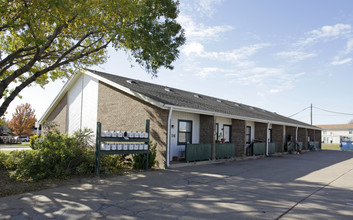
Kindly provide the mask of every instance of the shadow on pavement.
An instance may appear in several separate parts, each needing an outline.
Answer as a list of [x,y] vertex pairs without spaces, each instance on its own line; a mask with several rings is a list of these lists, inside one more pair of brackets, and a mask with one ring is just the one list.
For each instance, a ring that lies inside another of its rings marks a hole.
[[20,217],[38,219],[54,218],[87,219],[105,218],[124,219],[251,219],[274,219],[278,218],[309,219],[345,219],[353,217],[353,152],[329,151],[310,152],[300,155],[290,155],[252,160],[237,161],[186,167],[176,169],[152,171],[136,174],[106,179],[89,179],[87,183],[2,198],[0,198],[0,219],[16,218]]

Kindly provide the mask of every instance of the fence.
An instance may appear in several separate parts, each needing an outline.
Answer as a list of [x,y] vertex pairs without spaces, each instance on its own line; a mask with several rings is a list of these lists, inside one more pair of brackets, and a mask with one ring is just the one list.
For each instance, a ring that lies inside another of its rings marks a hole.
[[[212,144],[187,144],[186,146],[185,153],[186,161],[188,162],[192,161],[211,160],[212,158]],[[217,143],[216,146],[216,156],[215,154],[216,159],[226,158],[230,158],[235,156],[235,147],[234,143]]]
[[[253,143],[253,155],[262,155],[266,154],[266,143],[264,142],[259,142],[257,143]],[[278,152],[278,147],[277,143],[273,142],[269,142],[271,143],[268,143],[268,152],[269,154],[273,154],[277,152]]]

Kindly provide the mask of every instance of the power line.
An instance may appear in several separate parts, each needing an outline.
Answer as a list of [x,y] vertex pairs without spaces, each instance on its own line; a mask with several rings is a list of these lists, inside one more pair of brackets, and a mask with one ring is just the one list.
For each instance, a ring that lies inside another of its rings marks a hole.
[[347,115],[353,115],[352,113],[345,113],[332,111],[323,109],[318,107],[314,107],[314,108],[327,112],[336,114]]
[[[352,115],[353,117],[353,113],[347,113],[332,111],[313,106],[313,108],[321,110],[327,112],[335,114],[338,114],[343,116],[346,115]],[[312,107],[310,106],[307,107],[296,113],[290,116],[287,116],[290,118]],[[326,115],[329,116],[335,116],[333,115]]]
[[296,113],[290,116],[288,116],[289,118],[294,116],[304,111],[309,108],[311,108],[309,107],[311,106],[307,107]]

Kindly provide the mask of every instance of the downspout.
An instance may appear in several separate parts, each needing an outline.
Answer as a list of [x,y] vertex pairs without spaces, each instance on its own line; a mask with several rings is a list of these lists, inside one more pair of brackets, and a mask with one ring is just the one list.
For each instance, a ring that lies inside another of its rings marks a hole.
[[169,111],[168,120],[167,127],[168,125],[167,132],[167,159],[166,157],[167,161],[167,168],[170,167],[170,147],[171,131],[171,119],[173,108],[174,107],[170,107]]
[[267,125],[266,136],[267,136],[266,143],[266,156],[270,155],[268,154],[269,140],[269,133],[270,123],[269,121]]

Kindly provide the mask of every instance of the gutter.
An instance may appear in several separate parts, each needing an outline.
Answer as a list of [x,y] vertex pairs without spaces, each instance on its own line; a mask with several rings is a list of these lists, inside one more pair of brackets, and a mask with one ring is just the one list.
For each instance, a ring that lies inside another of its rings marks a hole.
[[[184,112],[200,114],[211,115],[221,117],[236,119],[241,120],[252,121],[257,122],[268,123],[268,120],[260,119],[256,118],[252,118],[239,116],[221,113],[214,112],[205,110],[202,110],[191,108],[177,106],[166,104],[164,106],[169,109],[172,108],[179,111]],[[298,124],[285,123],[285,122],[272,121],[272,124],[283,125],[287,126],[298,127]],[[305,125],[299,127],[310,129],[319,130],[323,130],[319,128],[312,126],[303,126]]]
[[167,156],[166,161],[167,159],[167,168],[171,167],[170,166],[170,145],[171,139],[170,141],[171,137],[171,118],[173,110],[173,107],[170,107],[169,112],[167,126],[168,126],[167,129],[167,153],[166,151],[167,155],[165,156]]
[[269,156],[268,150],[269,144],[269,134],[270,122],[268,122],[267,125],[267,129],[266,133],[267,137],[266,142],[266,156]]

